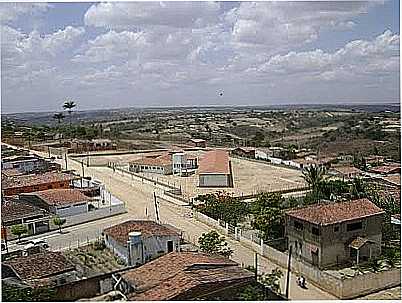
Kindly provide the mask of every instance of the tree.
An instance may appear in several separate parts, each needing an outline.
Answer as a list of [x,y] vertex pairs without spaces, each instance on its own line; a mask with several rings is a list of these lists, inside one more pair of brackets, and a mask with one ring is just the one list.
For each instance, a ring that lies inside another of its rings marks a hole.
[[319,192],[319,188],[320,184],[324,179],[326,173],[326,169],[324,166],[312,165],[307,167],[302,171],[303,177],[308,184],[316,198],[318,201]]
[[69,116],[69,118],[70,122],[69,120],[70,127],[71,129],[71,118],[72,110],[77,106],[74,101],[65,101],[65,103],[63,105],[63,109],[68,111]]
[[55,300],[55,290],[51,288],[47,287],[32,288],[26,287],[28,288],[22,288],[8,285],[3,283],[2,288],[2,302],[16,302],[20,301],[24,302],[41,302],[50,301],[50,302]]
[[18,237],[18,241],[19,243],[22,235],[27,233],[28,231],[26,225],[20,224],[16,224],[18,225],[13,225],[11,228],[11,233],[16,236]]
[[351,188],[351,194],[353,198],[365,198],[367,195],[367,187],[363,180],[360,178],[354,178]]
[[58,122],[58,128],[59,136],[59,140],[61,143],[61,139],[60,132],[61,134],[60,127],[61,121],[66,117],[62,114],[64,113],[56,113],[53,115],[53,119],[56,119]]
[[262,301],[267,299],[265,295],[265,293],[263,289],[259,284],[255,283],[254,284],[246,286],[241,292],[239,295],[239,300],[244,301]]
[[280,280],[283,275],[283,272],[278,268],[276,268],[272,270],[271,273],[264,275],[261,279],[261,283],[268,287],[269,288],[276,293],[279,294],[281,290],[280,287]]
[[64,225],[66,223],[66,219],[65,218],[61,218],[57,216],[58,217],[53,218],[53,224],[57,226],[58,226],[60,234],[62,232],[61,228],[63,224]]
[[201,237],[198,240],[199,245],[202,252],[214,254],[219,254],[226,257],[230,257],[233,253],[233,249],[232,251],[228,246],[227,242],[225,241],[225,237],[219,235],[216,231],[213,230],[207,233],[203,233]]

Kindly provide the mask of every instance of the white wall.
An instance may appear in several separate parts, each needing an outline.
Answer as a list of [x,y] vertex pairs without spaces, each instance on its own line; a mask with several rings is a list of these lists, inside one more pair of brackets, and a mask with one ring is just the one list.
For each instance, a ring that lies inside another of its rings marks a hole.
[[[80,214],[87,213],[88,211],[88,204],[86,201],[85,203],[81,202],[79,203],[70,205],[68,208],[63,208],[62,206],[56,207],[55,211],[56,215],[60,216],[61,217],[66,217],[75,215]],[[80,204],[83,203],[82,205]]]
[[224,174],[200,174],[199,177],[199,186],[202,187],[216,187],[214,186],[228,187],[229,185],[228,175]]

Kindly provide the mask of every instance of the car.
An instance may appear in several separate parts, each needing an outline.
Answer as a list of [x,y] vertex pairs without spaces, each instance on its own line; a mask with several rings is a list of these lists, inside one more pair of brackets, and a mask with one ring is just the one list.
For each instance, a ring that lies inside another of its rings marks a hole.
[[34,239],[30,241],[24,247],[24,249],[28,249],[33,247],[37,247],[37,246],[41,247],[45,249],[49,248],[49,246],[46,240],[44,239]]

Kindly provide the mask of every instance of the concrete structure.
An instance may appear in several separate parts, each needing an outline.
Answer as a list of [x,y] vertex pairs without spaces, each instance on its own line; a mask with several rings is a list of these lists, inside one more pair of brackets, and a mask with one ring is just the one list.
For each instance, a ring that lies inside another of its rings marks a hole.
[[20,198],[27,202],[44,209],[51,213],[61,217],[66,217],[80,214],[84,214],[88,212],[88,197],[81,193],[81,191],[77,189],[52,189],[50,190],[40,191],[36,192],[21,194]]
[[7,284],[9,280],[16,281],[26,286],[27,285],[34,288],[48,285],[51,286],[58,285],[77,280],[78,275],[75,266],[63,256],[61,252],[53,252],[48,251],[31,254],[33,255],[23,256],[2,262],[2,283]]
[[170,154],[166,153],[165,154],[153,155],[148,155],[141,159],[136,160],[129,163],[129,171],[137,173],[139,172],[152,173],[167,175],[172,174],[173,170],[172,157]]
[[195,147],[199,147],[204,148],[206,147],[206,140],[202,139],[196,139],[192,138],[194,139],[190,139],[188,143],[193,146]]
[[5,196],[17,195],[21,193],[26,193],[51,189],[69,188],[72,181],[80,178],[79,176],[72,174],[68,173],[56,172],[45,172],[47,173],[39,174],[21,175],[6,177],[2,176],[2,191]]
[[[135,269],[132,269],[122,274],[123,282],[122,288],[130,301],[154,301],[175,300],[179,301],[199,299],[212,295],[208,298],[222,298],[235,299],[236,289],[249,284],[253,282],[254,278],[253,272],[240,268],[237,263],[221,256],[194,252],[172,252]],[[231,296],[225,296],[225,293],[231,294]]]
[[1,205],[1,225],[6,228],[7,234],[7,238],[9,239],[13,237],[11,233],[11,226],[18,224],[23,224],[27,226],[29,235],[45,232],[49,231],[49,226],[50,214],[45,210],[30,204],[24,201],[15,198],[5,199],[3,198]]
[[296,209],[290,210],[286,212],[286,236],[288,240],[288,246],[292,245],[296,256],[318,267],[323,268],[339,264],[354,262],[358,263],[380,255],[381,251],[381,237],[382,239],[381,227],[384,211],[379,208],[367,199],[362,199],[353,201],[325,204],[318,204]]
[[99,151],[116,150],[117,148],[116,144],[113,144],[111,140],[109,139],[94,139],[90,141],[91,140],[79,140],[77,139],[72,141],[70,146],[68,150],[69,153],[81,153],[91,151]]
[[173,174],[177,174],[183,176],[185,176],[194,173],[198,167],[198,161],[197,157],[188,154],[184,152],[180,152],[178,153],[173,153],[172,156]]
[[400,174],[401,172],[401,168],[400,164],[391,164],[387,165],[379,166],[373,168],[369,170],[370,173],[381,174],[381,175],[396,174]]
[[250,158],[255,159],[256,157],[256,149],[251,147],[237,147],[231,151],[231,154],[236,155],[242,157]]
[[228,152],[224,150],[214,150],[212,151],[208,151],[201,159],[199,163],[199,168],[198,172],[199,176],[199,187],[233,187],[233,180],[231,172],[231,166],[229,158]]
[[103,233],[106,245],[113,250],[115,254],[121,258],[129,265],[143,264],[153,258],[166,253],[179,250],[180,240],[180,235],[173,229],[157,223],[153,221],[137,221],[131,220],[105,229]]
[[43,172],[53,170],[60,170],[61,166],[58,164],[42,158],[32,155],[26,156],[13,156],[5,158],[2,158],[2,169],[16,169],[23,173],[39,172]]

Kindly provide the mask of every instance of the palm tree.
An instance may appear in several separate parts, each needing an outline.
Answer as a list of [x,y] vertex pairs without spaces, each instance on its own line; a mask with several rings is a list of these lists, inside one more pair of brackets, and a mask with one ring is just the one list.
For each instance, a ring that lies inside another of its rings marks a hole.
[[61,144],[61,140],[60,131],[61,133],[60,129],[60,126],[61,122],[65,117],[63,113],[56,113],[53,115],[53,119],[57,120],[58,122],[59,139],[59,140]]
[[71,118],[72,110],[77,106],[74,101],[65,101],[65,103],[63,105],[63,109],[67,111],[69,115],[70,125],[70,130],[71,128]]
[[326,173],[326,169],[324,166],[312,165],[307,167],[302,171],[304,180],[308,183],[310,188],[311,188],[314,195],[318,195],[320,185],[324,179]]

